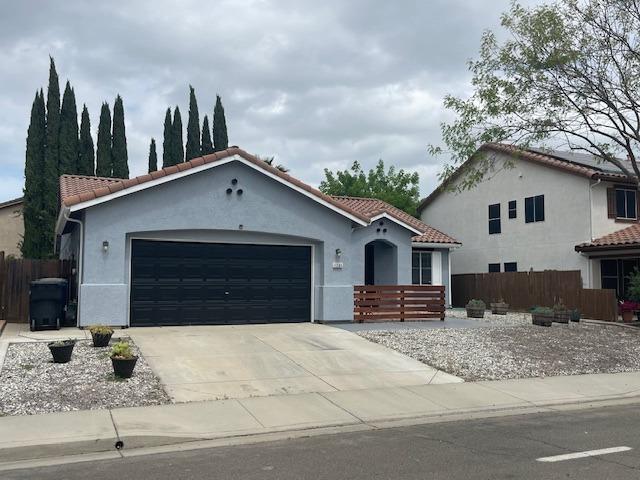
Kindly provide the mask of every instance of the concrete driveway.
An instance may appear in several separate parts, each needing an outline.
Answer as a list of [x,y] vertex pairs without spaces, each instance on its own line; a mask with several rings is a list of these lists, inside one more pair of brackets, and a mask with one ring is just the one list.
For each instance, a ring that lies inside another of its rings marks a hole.
[[388,387],[461,382],[459,378],[437,370],[399,353],[368,341],[351,332],[324,325],[308,323],[265,325],[158,327],[132,328],[126,330],[140,348],[147,361],[158,375],[172,399],[179,402],[275,395],[367,389]]

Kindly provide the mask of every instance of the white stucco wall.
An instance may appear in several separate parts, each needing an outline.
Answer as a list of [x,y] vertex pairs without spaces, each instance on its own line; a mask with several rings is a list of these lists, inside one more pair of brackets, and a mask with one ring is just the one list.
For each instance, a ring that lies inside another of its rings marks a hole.
[[[587,258],[574,251],[575,245],[591,240],[590,179],[527,161],[517,161],[514,168],[497,169],[488,175],[487,179],[472,189],[459,193],[445,191],[437,196],[421,213],[421,220],[459,239],[463,245],[451,254],[452,274],[488,272],[488,263],[500,263],[503,271],[505,262],[517,262],[519,271],[554,269],[561,270],[581,270],[584,286],[590,286],[592,276]],[[537,195],[545,195],[545,218],[543,222],[525,223],[524,198]],[[606,221],[606,188],[598,186],[595,203],[597,209],[593,213],[598,232],[610,227]],[[501,233],[489,235],[488,230],[488,205],[500,202],[501,212]],[[517,200],[517,219],[508,219],[508,202],[512,200]],[[505,157],[498,155],[496,166],[501,166]],[[601,188],[604,192],[604,205],[599,196]],[[618,224],[615,230],[625,226]]]

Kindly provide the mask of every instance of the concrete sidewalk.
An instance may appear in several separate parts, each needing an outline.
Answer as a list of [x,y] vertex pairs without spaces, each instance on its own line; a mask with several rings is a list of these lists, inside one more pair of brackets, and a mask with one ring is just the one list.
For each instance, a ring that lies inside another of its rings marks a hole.
[[399,419],[406,423],[445,420],[455,415],[474,414],[492,415],[496,412],[513,412],[540,411],[553,406],[626,399],[640,402],[640,372],[614,374],[602,374],[485,382],[414,386],[345,391],[337,391],[188,403],[159,406],[59,413],[33,416],[0,417],[0,469],[22,460],[113,451],[117,441],[123,442],[126,449],[158,446],[200,440],[217,439],[341,426],[356,428],[379,428]]

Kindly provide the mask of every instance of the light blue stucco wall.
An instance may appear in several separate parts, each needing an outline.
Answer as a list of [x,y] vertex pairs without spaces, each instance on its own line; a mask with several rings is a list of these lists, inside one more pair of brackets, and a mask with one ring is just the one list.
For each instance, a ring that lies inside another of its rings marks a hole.
[[[178,179],[91,207],[84,211],[84,253],[83,278],[80,290],[80,325],[100,324],[128,325],[129,295],[130,238],[218,242],[302,244],[313,246],[313,319],[319,321],[351,321],[353,314],[353,284],[364,284],[364,245],[378,238],[393,245],[397,254],[395,262],[385,262],[386,275],[395,276],[399,284],[411,283],[411,237],[414,233],[386,218],[366,227],[357,226],[349,219],[238,161],[230,163]],[[333,268],[333,262],[342,262],[343,269]],[[103,241],[109,242],[108,252],[103,251]],[[234,188],[231,195],[226,194],[227,188]],[[232,186],[231,179],[238,179],[237,185]],[[341,251],[340,257],[336,257],[336,248]],[[244,190],[242,195],[237,194],[238,189]]]

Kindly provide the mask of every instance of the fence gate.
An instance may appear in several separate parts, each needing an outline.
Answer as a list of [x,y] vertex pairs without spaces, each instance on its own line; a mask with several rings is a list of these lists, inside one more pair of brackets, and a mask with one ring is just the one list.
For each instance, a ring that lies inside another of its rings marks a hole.
[[364,285],[362,286],[354,286],[354,321],[359,323],[366,322],[395,321],[415,321],[433,319],[445,320],[445,286],[417,285]]

